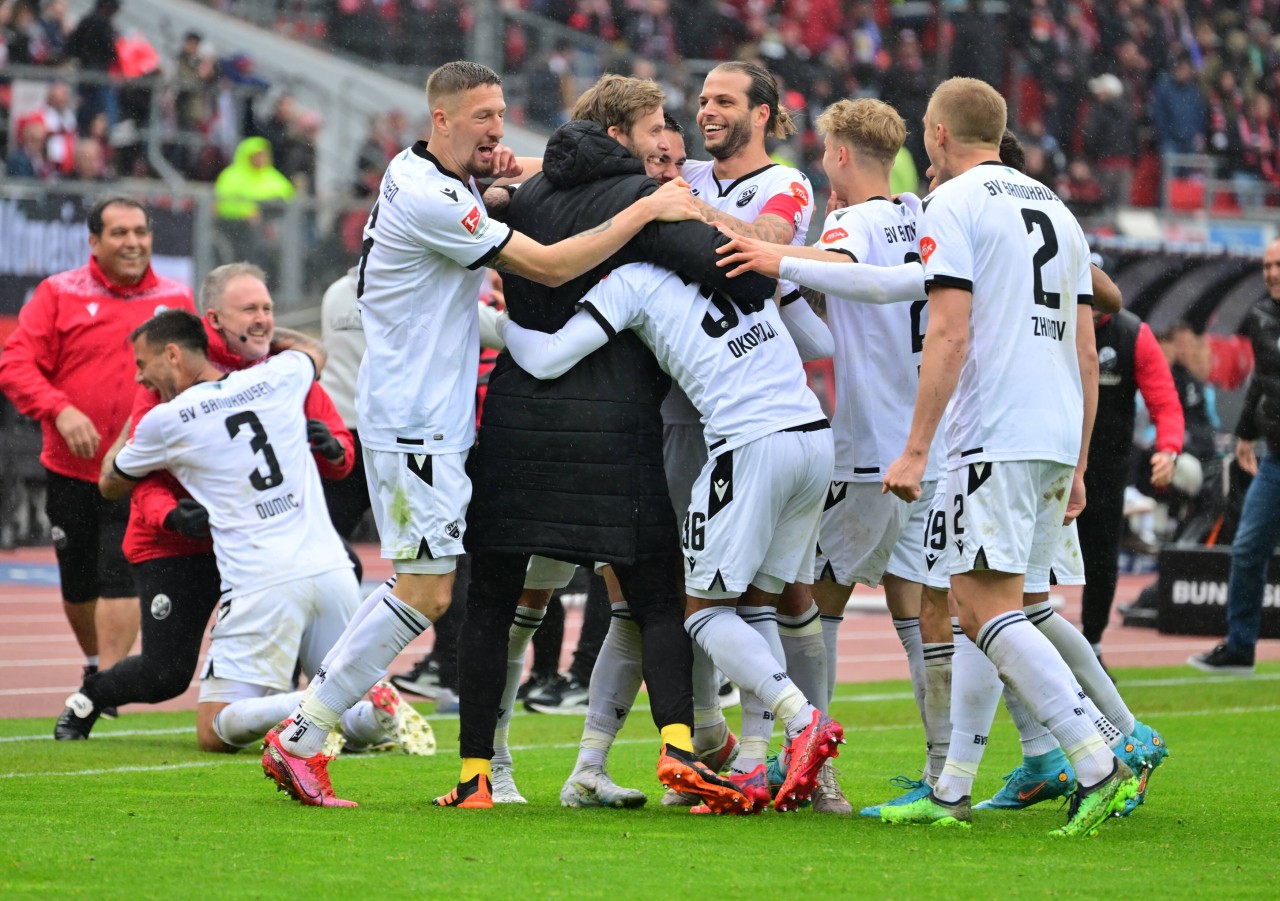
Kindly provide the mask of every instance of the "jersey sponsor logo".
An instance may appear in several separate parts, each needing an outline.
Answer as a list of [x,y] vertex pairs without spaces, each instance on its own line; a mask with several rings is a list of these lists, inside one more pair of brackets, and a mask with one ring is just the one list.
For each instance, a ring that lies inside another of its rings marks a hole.
[[936,241],[930,237],[926,236],[920,240],[920,253],[923,260],[926,264],[937,247]]
[[755,196],[758,190],[757,186],[753,185],[743,191],[736,200],[736,206],[740,208],[747,206]]
[[172,608],[171,598],[167,594],[161,593],[154,596],[150,605],[150,611],[153,618],[157,620],[162,620],[166,618],[170,615]]
[[844,228],[838,227],[827,231],[821,236],[821,243],[831,243],[848,238],[848,233]]
[[481,215],[477,206],[473,206],[471,210],[461,221],[462,226],[471,234],[475,235],[479,228],[481,220]]
[[802,184],[798,182],[791,182],[790,189],[792,196],[803,206],[807,206],[810,202],[810,196],[806,187]]

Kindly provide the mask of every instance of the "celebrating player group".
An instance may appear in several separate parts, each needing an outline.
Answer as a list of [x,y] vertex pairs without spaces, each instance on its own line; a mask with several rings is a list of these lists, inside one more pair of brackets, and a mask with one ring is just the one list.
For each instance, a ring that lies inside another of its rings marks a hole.
[[[449,608],[456,557],[469,551],[473,570],[460,642],[461,775],[435,805],[479,809],[521,801],[506,736],[527,643],[550,593],[583,564],[607,572],[614,616],[591,680],[582,747],[559,798],[564,807],[640,807],[648,796],[609,777],[607,755],[644,681],[660,746],[655,766],[664,804],[706,814],[755,815],[767,809],[852,815],[832,765],[846,730],[830,716],[842,615],[854,585],[882,586],[908,663],[926,739],[921,778],[897,777],[902,794],[860,812],[887,823],[970,827],[972,807],[1014,809],[1069,796],[1062,836],[1083,836],[1138,809],[1167,751],[1159,734],[1135,719],[1082,635],[1048,605],[1049,584],[1084,581],[1074,519],[1085,506],[1084,474],[1098,391],[1092,306],[1118,307],[1114,286],[1092,266],[1083,230],[1053,191],[1024,174],[1001,94],[982,81],[953,77],[935,89],[922,122],[908,122],[881,100],[838,100],[817,118],[832,195],[818,242],[805,246],[815,198],[805,175],[768,157],[765,140],[794,130],[773,76],[753,63],[723,63],[705,77],[696,120],[710,161],[684,161],[683,141],[655,82],[610,74],[585,93],[540,160],[519,158],[501,144],[505,106],[499,75],[473,62],[439,67],[426,83],[433,132],[392,159],[366,224],[356,283],[367,346],[355,398],[369,491],[383,554],[396,574],[361,602],[325,513],[302,405],[324,350],[291,342],[261,365],[226,375],[208,362],[205,330],[190,313],[163,313],[133,333],[140,382],[160,395],[102,470],[102,493],[116,498],[155,470],[167,470],[206,512],[224,589],[205,677],[211,750],[234,750],[266,732],[262,768],[278,787],[307,806],[354,806],[336,793],[327,770],[336,735],[398,741],[422,754],[430,729],[380,681],[398,654]],[[492,374],[478,433],[474,389],[480,347],[476,302],[487,266],[504,273],[503,352]],[[1024,759],[995,797],[973,804],[972,785],[1002,696],[1021,734]],[[931,167],[929,196],[891,195],[888,176],[909,129],[921,128]],[[836,408],[829,421],[806,384],[804,361],[834,357]],[[720,673],[742,689],[742,729],[731,732],[719,703]],[[295,659],[310,678],[305,692],[284,696]],[[783,726],[781,753],[770,754],[775,722]]]

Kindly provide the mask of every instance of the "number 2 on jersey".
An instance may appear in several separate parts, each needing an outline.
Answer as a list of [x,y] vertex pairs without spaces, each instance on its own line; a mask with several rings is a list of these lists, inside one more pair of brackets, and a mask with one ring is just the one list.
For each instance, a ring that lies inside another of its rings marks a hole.
[[249,481],[256,490],[265,491],[275,487],[283,482],[283,475],[276,456],[263,426],[255,413],[251,411],[245,411],[226,418],[225,425],[231,438],[235,439],[243,426],[248,426],[252,434],[250,448],[256,453],[261,453],[268,470],[265,475],[257,468],[249,474]]
[[[924,344],[925,334],[922,328],[922,315],[928,303],[926,299],[911,302],[910,311],[911,343],[911,352],[915,354],[922,353]],[[915,252],[907,252],[904,257],[904,264],[921,263],[921,256]]]
[[1033,285],[1034,303],[1052,309],[1059,309],[1061,305],[1061,293],[1045,291],[1042,269],[1058,252],[1059,244],[1051,220],[1045,212],[1037,209],[1023,208],[1022,215],[1028,234],[1032,233],[1035,227],[1039,227],[1043,243],[1033,256]]

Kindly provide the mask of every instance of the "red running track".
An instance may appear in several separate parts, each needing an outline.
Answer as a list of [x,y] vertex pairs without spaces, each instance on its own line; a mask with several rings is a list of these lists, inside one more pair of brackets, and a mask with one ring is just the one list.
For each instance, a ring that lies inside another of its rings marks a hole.
[[[0,717],[57,717],[66,696],[78,689],[83,660],[63,615],[57,588],[10,583],[0,585]],[[908,678],[905,659],[878,591],[858,588],[841,630],[839,682],[860,682]],[[1183,664],[1188,656],[1209,649],[1216,641],[1211,638],[1161,635],[1151,629],[1123,628],[1116,616],[1104,639],[1104,659],[1113,667],[1169,666]],[[32,548],[0,553],[0,565],[49,564],[55,559],[50,548]],[[390,566],[378,557],[376,546],[360,546],[367,581],[389,576]],[[403,652],[391,671],[402,672],[431,647],[432,635],[430,631]],[[1130,601],[1155,576],[1121,576],[1116,604]],[[569,664],[581,620],[581,608],[568,609],[563,667]],[[1063,587],[1055,590],[1066,601],[1062,613],[1078,624],[1080,589]],[[193,710],[198,692],[194,685],[180,697],[158,706],[160,710]],[[1259,660],[1280,660],[1280,640],[1259,644]]]

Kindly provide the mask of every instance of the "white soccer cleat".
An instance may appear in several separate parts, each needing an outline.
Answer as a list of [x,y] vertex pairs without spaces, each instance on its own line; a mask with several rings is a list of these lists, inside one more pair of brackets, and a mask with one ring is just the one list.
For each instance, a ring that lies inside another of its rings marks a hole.
[[320,753],[324,756],[332,758],[338,756],[345,748],[347,740],[340,727],[332,730],[326,739]]
[[436,754],[436,740],[430,724],[407,702],[402,697],[396,688],[387,681],[380,681],[370,691],[368,697],[373,706],[375,717],[386,733],[394,738],[402,753],[417,756],[428,756]]
[[573,772],[565,784],[560,795],[561,806],[569,808],[640,808],[647,802],[647,797],[642,791],[618,786],[602,768],[591,767]]
[[494,804],[524,804],[528,801],[519,791],[514,780],[513,767],[503,764],[493,764],[492,769],[492,775],[490,780],[492,800]]

